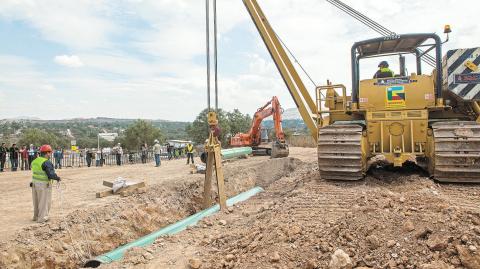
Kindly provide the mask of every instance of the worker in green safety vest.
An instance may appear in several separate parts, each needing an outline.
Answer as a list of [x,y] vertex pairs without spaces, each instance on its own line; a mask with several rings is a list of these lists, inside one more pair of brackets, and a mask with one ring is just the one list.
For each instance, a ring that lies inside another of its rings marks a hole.
[[32,195],[34,210],[34,214],[33,221],[41,223],[48,221],[49,210],[51,206],[52,190],[52,181],[55,180],[59,183],[60,179],[55,172],[53,163],[49,160],[52,154],[52,149],[50,145],[44,145],[40,147],[40,156],[33,160],[31,165],[32,175],[32,181],[30,185],[32,188]]
[[389,68],[389,65],[387,61],[381,61],[378,66],[379,70],[375,73],[374,78],[388,78],[393,77],[395,76],[393,71]]
[[187,166],[190,162],[190,159],[193,165],[194,163],[194,146],[189,142],[186,147],[187,157]]

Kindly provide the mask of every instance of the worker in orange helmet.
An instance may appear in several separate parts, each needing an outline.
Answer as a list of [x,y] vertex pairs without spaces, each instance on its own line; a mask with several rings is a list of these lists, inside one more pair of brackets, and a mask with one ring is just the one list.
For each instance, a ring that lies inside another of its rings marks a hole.
[[51,206],[52,192],[52,184],[53,180],[60,181],[60,179],[55,172],[53,163],[50,160],[52,153],[52,149],[50,145],[44,145],[40,147],[40,156],[33,160],[31,165],[32,175],[32,181],[30,185],[32,188],[32,195],[34,210],[34,214],[33,221],[41,223],[48,221],[49,210]]

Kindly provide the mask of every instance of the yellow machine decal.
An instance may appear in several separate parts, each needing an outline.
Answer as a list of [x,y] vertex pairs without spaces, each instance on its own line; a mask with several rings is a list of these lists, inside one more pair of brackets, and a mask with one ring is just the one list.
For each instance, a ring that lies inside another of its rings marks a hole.
[[404,86],[392,86],[386,88],[386,108],[405,108],[406,106],[406,99]]

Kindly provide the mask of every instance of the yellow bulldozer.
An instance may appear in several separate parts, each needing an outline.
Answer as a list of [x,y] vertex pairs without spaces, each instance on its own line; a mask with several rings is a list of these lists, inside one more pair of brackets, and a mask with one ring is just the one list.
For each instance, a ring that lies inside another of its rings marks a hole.
[[[333,180],[361,180],[371,165],[379,162],[401,168],[405,163],[414,163],[425,168],[435,180],[445,182],[480,182],[480,127],[479,122],[480,105],[476,102],[480,100],[480,48],[450,50],[442,58],[442,41],[438,35],[432,33],[395,35],[356,42],[351,49],[352,88],[349,92],[343,84],[330,84],[316,88],[316,97],[312,98],[294,67],[283,46],[256,0],[243,0],[245,5],[297,106],[304,121],[318,145],[318,161],[321,178]],[[360,80],[361,70],[360,64],[363,59],[376,57],[381,58],[398,54],[400,63],[400,74],[394,76]],[[435,67],[430,74],[423,74],[421,57],[429,52],[435,52]],[[406,75],[404,55],[414,55],[416,71]]]

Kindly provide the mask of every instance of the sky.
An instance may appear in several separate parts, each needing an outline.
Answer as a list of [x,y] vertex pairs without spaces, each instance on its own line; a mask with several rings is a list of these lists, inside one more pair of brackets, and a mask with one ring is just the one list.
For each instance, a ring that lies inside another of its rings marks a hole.
[[[205,22],[205,0],[0,0],[0,118],[31,117],[54,119],[101,117],[158,119],[192,121],[206,105]],[[350,48],[355,41],[378,37],[376,33],[323,0],[258,0],[273,27],[318,85],[326,84],[327,79],[350,87]],[[219,107],[228,110],[237,108],[246,113],[252,114],[273,96],[278,96],[283,107],[288,108],[295,106],[241,0],[218,0],[218,29]],[[448,49],[476,47],[480,45],[480,26],[476,22],[480,5],[479,0],[391,0],[387,1],[369,0],[343,0],[348,4],[397,33],[435,32],[443,37],[443,24],[450,24],[453,30],[449,42],[444,45],[444,54]],[[375,72],[377,62],[363,64],[362,76],[370,76]],[[314,86],[301,74],[310,92],[314,97]],[[394,70],[398,65],[392,61],[391,65]]]

